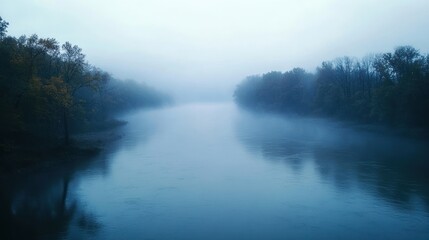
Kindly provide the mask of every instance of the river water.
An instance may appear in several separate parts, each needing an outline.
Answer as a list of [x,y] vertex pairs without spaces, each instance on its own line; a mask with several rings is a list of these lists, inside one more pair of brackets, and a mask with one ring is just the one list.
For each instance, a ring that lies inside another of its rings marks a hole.
[[135,112],[124,117],[129,123],[120,129],[122,137],[93,159],[38,170],[33,173],[5,180],[1,184],[1,239],[31,239],[35,236],[42,239],[299,239],[429,239],[429,149],[427,144],[416,140],[406,139],[368,132],[326,120],[280,116],[247,112],[230,103],[201,103],[181,105],[162,109]]

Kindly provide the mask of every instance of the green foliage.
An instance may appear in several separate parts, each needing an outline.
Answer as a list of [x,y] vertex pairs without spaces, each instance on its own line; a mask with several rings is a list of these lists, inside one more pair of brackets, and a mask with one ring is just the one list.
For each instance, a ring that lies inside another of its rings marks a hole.
[[395,49],[394,53],[385,53],[358,60],[347,57],[341,58],[328,62],[323,62],[314,75],[307,73],[300,69],[295,69],[289,72],[282,73],[278,72],[272,72],[259,76],[248,78],[238,85],[235,92],[235,98],[238,103],[245,106],[262,109],[305,114],[320,114],[339,118],[355,120],[362,122],[370,122],[388,124],[395,126],[404,126],[429,127],[429,59],[429,55],[423,56],[415,48],[408,46],[402,46]]
[[8,24],[9,26],[9,23],[5,21],[0,17],[0,38],[2,38],[6,35]]
[[313,76],[305,72],[303,69],[296,68],[291,71],[283,73],[279,72],[272,72],[259,76],[253,76],[246,78],[246,80],[239,85],[234,93],[236,100],[244,105],[251,105],[261,109],[265,109],[292,112],[301,112],[306,111],[310,106],[308,101],[303,100],[307,97],[311,98],[311,93],[312,89],[308,84],[313,82]]
[[69,136],[69,130],[76,131],[83,130],[90,122],[104,121],[117,112],[132,108],[162,104],[165,99],[162,95],[144,85],[133,82],[126,82],[114,79],[107,73],[88,64],[81,48],[68,42],[62,45],[52,38],[40,38],[36,35],[16,37],[6,35],[7,22],[3,21],[0,16],[0,96],[1,100],[0,131],[1,135],[0,142],[9,141],[5,136],[24,135],[30,135],[45,138],[64,138],[67,143]]

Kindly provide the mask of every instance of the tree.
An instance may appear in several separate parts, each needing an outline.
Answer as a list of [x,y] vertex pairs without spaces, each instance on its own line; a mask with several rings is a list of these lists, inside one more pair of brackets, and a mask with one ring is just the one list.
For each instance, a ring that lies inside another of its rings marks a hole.
[[158,92],[137,82],[125,82],[113,79],[105,72],[90,65],[86,61],[81,48],[68,42],[61,45],[53,38],[41,38],[37,35],[14,37],[6,35],[7,23],[0,16],[0,107],[2,111],[0,115],[0,153],[9,146],[23,146],[22,142],[40,143],[49,142],[37,140],[52,140],[56,143],[58,138],[64,138],[64,144],[69,144],[70,132],[86,128],[88,122],[104,121],[115,113],[137,107],[161,105],[167,99]]
[[[60,105],[62,109],[62,118],[64,133],[64,142],[67,146],[69,143],[69,115],[71,109],[81,103],[80,101],[74,101],[75,97],[79,90],[86,88],[90,88],[96,91],[103,80],[102,73],[88,65],[85,61],[85,56],[77,45],[73,45],[67,42],[61,46],[63,50],[60,56],[61,60],[61,81],[64,86],[60,88],[65,93],[60,96],[64,97],[63,104]],[[70,99],[69,101],[65,99]]]
[[[429,55],[421,55],[418,50],[410,46],[403,46],[396,48],[394,52],[380,54],[359,60],[348,57],[339,58],[333,61],[324,62],[317,69],[315,76],[308,74],[299,68],[284,73],[276,72],[271,72],[264,74],[252,82],[248,79],[238,85],[235,94],[236,101],[252,107],[285,112],[305,113],[314,112],[329,116],[364,122],[371,122],[388,124],[395,126],[429,127],[429,69]],[[314,76],[316,81],[310,81]]]
[[7,30],[7,26],[8,28],[9,23],[5,21],[0,17],[0,39],[2,39],[6,36]]

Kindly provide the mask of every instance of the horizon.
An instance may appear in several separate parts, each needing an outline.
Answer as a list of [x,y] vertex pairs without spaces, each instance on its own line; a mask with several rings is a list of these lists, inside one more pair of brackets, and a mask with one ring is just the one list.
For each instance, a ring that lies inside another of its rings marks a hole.
[[104,4],[100,1],[64,1],[58,2],[47,0],[19,1],[4,3],[0,15],[9,23],[8,34],[15,36],[37,34],[41,37],[53,37],[61,43],[68,41],[81,47],[90,63],[110,73],[117,78],[141,81],[172,94],[175,99],[188,101],[197,100],[211,101],[231,99],[234,87],[247,76],[272,71],[287,71],[297,67],[313,73],[321,62],[344,56],[360,58],[370,54],[389,52],[399,46],[410,45],[424,53],[429,52],[429,35],[424,32],[425,26],[429,25],[429,18],[425,17],[425,10],[429,8],[429,2],[421,0],[405,1],[347,1],[331,0],[322,2],[310,0],[297,3],[272,0],[247,2],[243,1],[203,1],[187,0],[180,3],[172,1],[115,1]]

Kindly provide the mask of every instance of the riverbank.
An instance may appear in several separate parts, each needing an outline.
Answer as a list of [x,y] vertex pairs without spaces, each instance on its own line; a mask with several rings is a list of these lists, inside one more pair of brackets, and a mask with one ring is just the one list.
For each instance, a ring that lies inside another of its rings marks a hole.
[[425,128],[412,127],[401,125],[403,126],[399,126],[376,123],[366,123],[360,122],[356,120],[332,117],[320,114],[303,114],[287,112],[283,112],[278,110],[272,109],[265,109],[261,107],[254,107],[236,103],[237,107],[246,111],[250,112],[254,112],[256,114],[269,114],[278,116],[282,118],[291,118],[314,119],[320,119],[320,120],[333,122],[341,126],[359,131],[373,133],[391,137],[399,137],[424,141],[429,141],[429,129]]
[[103,127],[94,128],[88,131],[72,135],[70,144],[66,146],[62,144],[62,139],[53,139],[49,140],[33,137],[26,140],[25,144],[19,145],[11,145],[3,144],[0,154],[0,176],[3,176],[26,173],[39,169],[71,161],[78,161],[87,159],[97,155],[111,144],[122,137],[120,129],[127,122],[114,120],[99,125]]

